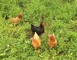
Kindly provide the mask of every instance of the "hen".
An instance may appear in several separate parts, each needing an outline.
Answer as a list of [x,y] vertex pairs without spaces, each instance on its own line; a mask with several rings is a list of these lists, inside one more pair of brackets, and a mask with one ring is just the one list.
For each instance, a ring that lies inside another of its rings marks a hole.
[[39,37],[36,32],[35,33],[32,39],[32,44],[35,49],[38,49],[40,47],[41,43],[41,41]]
[[49,46],[52,47],[56,47],[57,43],[57,41],[54,35],[55,34],[51,35],[48,35],[49,40],[48,41]]
[[40,24],[40,26],[35,26],[31,24],[31,30],[33,33],[34,35],[35,31],[38,35],[42,35],[40,34],[44,33],[44,24],[43,20]]
[[11,21],[14,25],[17,25],[21,20],[22,22],[22,13],[20,12],[16,18],[12,18]]

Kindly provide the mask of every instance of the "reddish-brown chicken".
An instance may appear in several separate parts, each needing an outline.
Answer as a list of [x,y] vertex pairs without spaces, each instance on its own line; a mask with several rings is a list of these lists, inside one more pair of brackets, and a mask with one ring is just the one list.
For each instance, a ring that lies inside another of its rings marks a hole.
[[40,47],[41,43],[41,41],[39,37],[36,32],[35,33],[32,39],[32,44],[35,49],[38,49]]
[[52,47],[56,47],[57,43],[57,41],[54,35],[55,34],[51,35],[48,35],[49,40],[48,41],[49,46]]
[[22,13],[20,12],[16,18],[12,18],[11,21],[14,25],[17,25],[21,20],[22,22]]

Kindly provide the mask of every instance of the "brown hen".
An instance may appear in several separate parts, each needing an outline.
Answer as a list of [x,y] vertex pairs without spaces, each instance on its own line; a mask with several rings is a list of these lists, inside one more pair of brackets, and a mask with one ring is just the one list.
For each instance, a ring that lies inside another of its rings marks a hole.
[[22,22],[22,13],[20,12],[16,18],[12,18],[11,21],[14,25],[17,25],[21,20]]
[[51,47],[56,47],[57,43],[57,41],[54,35],[55,34],[51,35],[48,35],[49,40],[48,41],[48,45]]
[[36,32],[35,33],[32,39],[32,44],[35,49],[38,49],[40,47],[41,43],[41,41],[39,37]]

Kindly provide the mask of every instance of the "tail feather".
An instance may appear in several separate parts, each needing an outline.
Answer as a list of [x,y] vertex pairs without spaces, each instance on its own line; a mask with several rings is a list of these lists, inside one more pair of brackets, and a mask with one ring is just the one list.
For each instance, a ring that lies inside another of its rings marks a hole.
[[9,18],[6,14],[5,19],[6,20],[10,19]]
[[31,28],[32,27],[35,25],[31,24]]

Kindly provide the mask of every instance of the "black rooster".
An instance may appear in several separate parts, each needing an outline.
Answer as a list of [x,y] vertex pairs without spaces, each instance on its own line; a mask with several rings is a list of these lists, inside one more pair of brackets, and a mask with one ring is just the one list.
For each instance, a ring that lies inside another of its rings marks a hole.
[[31,29],[34,35],[35,31],[38,35],[42,35],[40,34],[44,33],[44,23],[43,20],[40,24],[40,26],[33,26],[35,25],[31,24]]

